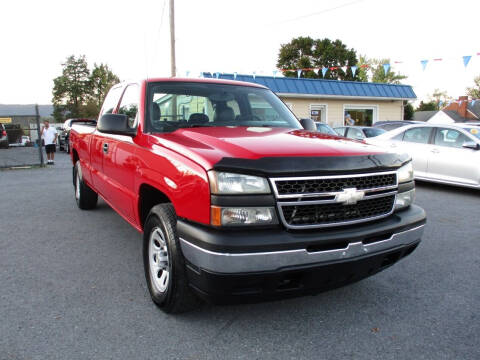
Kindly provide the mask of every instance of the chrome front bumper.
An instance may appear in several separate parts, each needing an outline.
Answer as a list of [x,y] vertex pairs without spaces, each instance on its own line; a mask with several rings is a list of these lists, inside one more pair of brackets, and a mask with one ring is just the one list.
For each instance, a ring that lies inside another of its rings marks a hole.
[[300,249],[270,252],[238,253],[223,253],[206,250],[191,243],[180,237],[181,247],[183,254],[188,261],[199,268],[212,272],[225,274],[258,272],[267,271],[275,271],[286,267],[306,265],[310,265],[314,266],[329,262],[356,258],[367,255],[387,251],[399,247],[408,246],[417,242],[421,239],[425,225],[421,225],[411,229],[393,234],[390,238],[383,240],[367,244],[360,242],[349,243],[346,248],[323,251],[310,252],[305,249]]

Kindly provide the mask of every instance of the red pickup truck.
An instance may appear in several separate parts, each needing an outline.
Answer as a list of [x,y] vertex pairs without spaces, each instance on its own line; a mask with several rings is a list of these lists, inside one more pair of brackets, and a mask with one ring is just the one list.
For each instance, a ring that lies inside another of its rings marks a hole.
[[315,132],[313,122],[307,119],[300,122],[280,99],[267,88],[255,84],[221,80],[161,78],[115,85],[107,94],[96,125],[73,125],[70,136],[75,198],[80,209],[94,209],[99,195],[128,222],[143,234],[143,257],[147,284],[153,301],[166,312],[179,312],[192,308],[201,299],[216,303],[255,301],[315,293],[354,282],[385,269],[412,252],[420,242],[426,220],[424,210],[412,204],[415,194],[411,159],[406,155],[391,153],[361,142]]

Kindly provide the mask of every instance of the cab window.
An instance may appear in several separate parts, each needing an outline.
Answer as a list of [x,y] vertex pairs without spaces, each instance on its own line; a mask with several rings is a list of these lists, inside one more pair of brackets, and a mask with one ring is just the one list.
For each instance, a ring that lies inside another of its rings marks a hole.
[[344,127],[340,127],[338,128],[334,128],[335,131],[341,136],[345,136],[345,132],[346,128]]
[[118,113],[123,114],[128,116],[128,124],[130,128],[134,128],[136,125],[139,103],[139,86],[136,84],[130,84],[126,89],[122,97],[121,102],[119,106]]
[[122,87],[118,87],[112,88],[107,95],[105,99],[100,113],[100,117],[104,114],[106,114],[113,113],[119,101],[121,94]]

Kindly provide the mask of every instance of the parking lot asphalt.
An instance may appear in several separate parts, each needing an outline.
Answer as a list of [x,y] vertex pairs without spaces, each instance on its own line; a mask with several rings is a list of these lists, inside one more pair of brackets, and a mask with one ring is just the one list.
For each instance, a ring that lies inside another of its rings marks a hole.
[[480,309],[480,192],[425,183],[417,184],[417,203],[427,210],[428,222],[422,243],[414,253],[383,272],[355,284],[314,296],[257,304],[229,306],[204,306],[193,312],[172,316],[159,311],[150,300],[144,278],[141,251],[141,236],[101,200],[94,211],[80,211],[74,202],[70,163],[65,153],[57,153],[56,165],[41,169],[0,171],[0,359],[385,359],[480,359]]

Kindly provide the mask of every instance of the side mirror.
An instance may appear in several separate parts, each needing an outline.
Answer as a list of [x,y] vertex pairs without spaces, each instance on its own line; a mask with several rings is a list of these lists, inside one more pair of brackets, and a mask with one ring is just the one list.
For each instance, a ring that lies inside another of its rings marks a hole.
[[97,130],[101,132],[106,133],[122,135],[131,136],[135,136],[137,132],[136,128],[130,128],[128,125],[128,116],[123,114],[104,114],[98,122],[97,126]]
[[467,148],[475,150],[480,150],[480,144],[477,143],[473,141],[465,141],[462,146],[463,148]]
[[317,131],[317,128],[315,123],[312,119],[308,118],[302,118],[304,119],[300,119],[300,123],[305,130],[312,131]]

